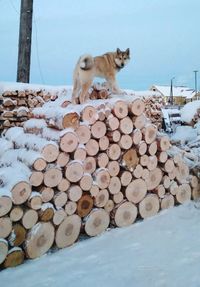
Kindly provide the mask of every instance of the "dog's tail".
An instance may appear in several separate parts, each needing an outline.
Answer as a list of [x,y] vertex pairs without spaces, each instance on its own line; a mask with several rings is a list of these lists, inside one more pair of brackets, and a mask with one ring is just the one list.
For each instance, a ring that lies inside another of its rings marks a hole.
[[92,56],[87,54],[86,54],[82,56],[81,56],[79,60],[79,65],[80,69],[85,70],[90,70],[94,65],[94,60]]

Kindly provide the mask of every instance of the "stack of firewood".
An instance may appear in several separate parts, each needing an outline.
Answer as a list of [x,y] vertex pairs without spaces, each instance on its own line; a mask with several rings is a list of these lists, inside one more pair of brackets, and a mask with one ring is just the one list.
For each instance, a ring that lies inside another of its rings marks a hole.
[[130,225],[138,219],[153,216],[161,209],[168,208],[185,202],[198,194],[198,182],[197,177],[191,175],[187,166],[179,156],[170,157],[168,153],[170,142],[167,136],[159,135],[156,126],[149,121],[144,114],[145,104],[143,100],[135,98],[130,102],[123,100],[110,101],[94,105],[90,104],[73,106],[65,102],[58,110],[55,104],[47,103],[43,107],[34,110],[32,116],[38,117],[26,121],[23,127],[11,127],[0,140],[0,258],[1,267],[15,266],[23,262],[24,258],[36,258],[47,252],[52,246],[62,248],[72,245],[79,237],[81,233],[91,236],[96,236],[110,227],[116,226],[121,227]]
[[149,97],[145,98],[146,107],[148,107],[145,111],[146,116],[152,120],[150,121],[154,124],[160,129],[162,128],[162,112],[161,110],[164,105],[164,99],[160,96],[151,96],[153,97]]
[[30,118],[30,113],[34,107],[41,107],[44,103],[49,101],[53,101],[57,98],[57,94],[52,94],[44,90],[39,89],[37,90],[27,90],[19,91],[21,90],[8,91],[4,92],[1,96],[0,102],[1,106],[0,115],[0,133],[5,129],[15,126],[23,126],[24,121]]

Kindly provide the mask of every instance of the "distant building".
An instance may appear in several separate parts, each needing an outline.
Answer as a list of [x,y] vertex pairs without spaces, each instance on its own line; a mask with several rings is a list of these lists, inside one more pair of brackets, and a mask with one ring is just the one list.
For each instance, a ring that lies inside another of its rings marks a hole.
[[[195,90],[189,88],[185,86],[173,86],[173,103],[176,105],[182,105],[186,103],[197,99],[196,98]],[[170,92],[171,88],[170,86],[166,86],[154,85],[150,88],[151,91],[158,92],[161,94],[164,99],[166,103],[168,103],[170,98],[171,93]]]

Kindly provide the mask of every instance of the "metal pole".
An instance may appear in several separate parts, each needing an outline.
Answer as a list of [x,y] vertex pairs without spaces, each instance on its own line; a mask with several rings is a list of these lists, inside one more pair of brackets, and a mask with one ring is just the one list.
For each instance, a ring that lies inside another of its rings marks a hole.
[[31,47],[32,27],[32,22],[33,4],[33,0],[21,0],[20,22],[19,34],[18,55],[17,77],[17,81],[20,82],[29,83],[30,73],[31,51]]
[[175,78],[174,76],[171,80],[170,91],[170,104],[173,105],[173,79]]
[[[197,76],[198,70],[194,70],[193,72],[195,73],[195,95],[197,96]],[[197,99],[198,99],[199,98],[197,98]]]

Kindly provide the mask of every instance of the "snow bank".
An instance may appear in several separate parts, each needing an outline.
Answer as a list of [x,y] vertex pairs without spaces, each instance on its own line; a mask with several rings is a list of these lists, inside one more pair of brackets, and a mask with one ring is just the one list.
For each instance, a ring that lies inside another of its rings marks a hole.
[[197,130],[192,127],[188,126],[179,126],[176,128],[176,132],[171,136],[171,140],[176,142],[180,142],[182,144],[186,144],[186,143],[195,139],[196,139],[197,135]]
[[[143,287],[195,287],[200,286],[200,279],[199,275],[200,265],[200,249],[199,245],[200,231],[200,206],[193,202],[164,211],[153,217],[124,228],[110,230],[102,235],[88,240],[82,241],[69,248],[64,249],[52,254],[46,255],[39,259],[27,262],[21,266],[4,270],[0,274],[1,285],[7,287],[17,287],[26,286],[33,287],[37,286],[60,287],[66,286],[75,287],[81,286],[82,287],[122,287],[126,286]],[[48,268],[44,267],[48,264]]]
[[181,110],[181,119],[183,122],[190,123],[192,120],[197,111],[200,107],[200,100],[196,101],[194,101],[186,104]]

